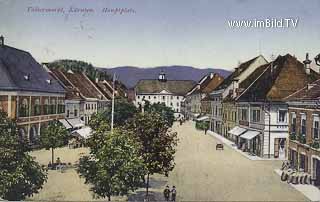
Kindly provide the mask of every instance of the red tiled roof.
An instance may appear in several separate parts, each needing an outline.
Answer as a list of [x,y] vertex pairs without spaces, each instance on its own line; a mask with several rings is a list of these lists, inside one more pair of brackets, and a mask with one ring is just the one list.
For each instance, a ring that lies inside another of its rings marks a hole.
[[309,100],[316,100],[320,99],[320,79],[316,81],[310,84],[309,84],[303,88],[285,98],[285,101],[292,101]]

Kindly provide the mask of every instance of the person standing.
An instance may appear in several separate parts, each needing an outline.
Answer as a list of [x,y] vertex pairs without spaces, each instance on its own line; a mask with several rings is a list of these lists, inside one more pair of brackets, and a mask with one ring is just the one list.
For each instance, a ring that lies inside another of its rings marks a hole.
[[164,190],[163,194],[164,194],[165,201],[169,201],[170,195],[170,190],[168,184]]
[[176,201],[176,188],[177,187],[173,186],[171,192],[171,201]]

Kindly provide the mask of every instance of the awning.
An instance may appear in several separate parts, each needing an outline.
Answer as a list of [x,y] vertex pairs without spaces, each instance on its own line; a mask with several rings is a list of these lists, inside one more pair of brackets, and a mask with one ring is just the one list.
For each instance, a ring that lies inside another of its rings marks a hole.
[[67,119],[68,123],[74,128],[79,128],[84,126],[84,124],[79,118],[76,118],[72,119]]
[[238,136],[242,134],[247,131],[247,129],[237,126],[235,127],[231,130],[227,133],[229,133],[233,135]]
[[250,140],[254,138],[255,137],[261,133],[257,131],[250,131],[250,130],[246,132],[242,135],[240,137],[245,139]]
[[92,129],[89,127],[85,127],[80,129],[79,129],[72,132],[72,134],[77,134],[83,138],[86,139],[90,137],[91,135]]
[[204,121],[209,120],[209,117],[207,116],[203,116],[201,117],[196,119],[196,121]]
[[60,119],[59,122],[61,122],[67,130],[68,129],[72,128],[72,126],[64,119]]

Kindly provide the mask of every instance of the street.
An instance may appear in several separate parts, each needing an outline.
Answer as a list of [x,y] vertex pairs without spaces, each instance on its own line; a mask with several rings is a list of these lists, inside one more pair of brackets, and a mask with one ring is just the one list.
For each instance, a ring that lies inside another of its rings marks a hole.
[[279,176],[273,170],[281,166],[282,161],[253,161],[249,160],[225,145],[224,150],[215,150],[215,146],[218,141],[209,135],[204,135],[204,131],[197,131],[192,122],[186,122],[182,127],[175,123],[174,130],[178,131],[179,143],[175,159],[176,165],[174,170],[170,174],[167,183],[171,188],[174,184],[177,188],[177,199],[181,201],[251,201],[307,201],[308,199],[285,182],[281,181]]

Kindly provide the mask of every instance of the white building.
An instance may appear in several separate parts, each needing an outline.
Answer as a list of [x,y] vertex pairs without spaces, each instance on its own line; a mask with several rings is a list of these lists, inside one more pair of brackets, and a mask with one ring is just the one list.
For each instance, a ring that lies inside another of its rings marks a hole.
[[167,80],[166,76],[162,71],[159,75],[158,79],[151,79],[141,80],[136,84],[135,89],[135,99],[134,104],[138,107],[143,107],[144,101],[148,101],[151,104],[158,103],[162,103],[171,108],[175,113],[175,117],[178,118],[184,116],[181,112],[181,103],[182,103],[186,93],[194,86],[195,82],[190,80]]
[[234,135],[239,148],[258,156],[269,158],[276,158],[285,159],[287,152],[286,150],[288,142],[288,126],[289,122],[288,113],[288,104],[284,102],[284,98],[305,86],[319,77],[318,73],[306,69],[302,63],[292,56],[288,54],[284,56],[280,56],[274,61],[258,68],[247,80],[250,85],[236,98],[238,113],[238,125],[229,132]]

